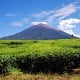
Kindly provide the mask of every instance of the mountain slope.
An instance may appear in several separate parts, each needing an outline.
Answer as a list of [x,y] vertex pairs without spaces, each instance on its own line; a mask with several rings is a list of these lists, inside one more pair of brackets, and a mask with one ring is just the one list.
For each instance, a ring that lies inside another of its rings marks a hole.
[[23,31],[19,33],[15,34],[14,35],[2,38],[3,39],[19,39],[23,40],[21,39],[25,40],[23,39],[33,40],[37,40],[41,39],[39,40],[50,39],[61,39],[68,38],[72,38],[73,36],[66,33],[62,31],[55,29],[52,27],[46,24],[37,24],[39,25],[35,25],[27,29],[26,29]]

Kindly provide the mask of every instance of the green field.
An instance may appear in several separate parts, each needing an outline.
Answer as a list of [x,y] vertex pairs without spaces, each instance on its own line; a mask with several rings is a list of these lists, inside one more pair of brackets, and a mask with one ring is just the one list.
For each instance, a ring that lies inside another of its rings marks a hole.
[[79,68],[80,66],[80,39],[61,39],[59,40],[0,40],[0,74],[8,74],[25,73],[42,73],[40,72],[45,73],[59,73],[61,74],[66,72],[71,73],[72,71],[72,69]]

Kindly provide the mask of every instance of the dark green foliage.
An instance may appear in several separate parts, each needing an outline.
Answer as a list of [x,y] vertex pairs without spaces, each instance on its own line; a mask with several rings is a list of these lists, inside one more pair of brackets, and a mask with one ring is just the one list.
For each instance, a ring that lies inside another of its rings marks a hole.
[[5,59],[1,59],[0,57],[0,74],[4,74],[4,75],[8,74],[8,69],[9,61]]
[[25,72],[36,73],[41,72],[46,73],[50,73],[48,72],[53,73],[62,73],[66,71],[67,72],[71,72],[71,70],[75,68],[80,67],[80,55],[79,57],[73,56],[74,57],[70,56],[67,58],[63,55],[64,56],[54,56],[50,55],[44,56],[39,56],[35,55],[34,57],[28,56],[20,58],[18,58],[16,62],[17,62],[19,70],[20,68],[22,72],[23,70],[24,74]]
[[32,68],[32,64],[33,62],[31,57],[30,56],[26,56],[24,57],[22,56],[16,59],[16,63],[18,68],[22,70],[21,71],[25,73],[26,72],[31,72]]

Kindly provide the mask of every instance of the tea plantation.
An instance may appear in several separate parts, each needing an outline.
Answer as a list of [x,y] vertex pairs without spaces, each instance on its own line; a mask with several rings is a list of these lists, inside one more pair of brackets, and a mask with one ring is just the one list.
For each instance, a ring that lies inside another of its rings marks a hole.
[[10,74],[12,70],[19,70],[20,72],[27,73],[40,73],[38,72],[47,73],[62,73],[66,72],[71,73],[72,71],[72,69],[79,68],[80,66],[80,39],[61,39],[59,40],[0,40],[0,74]]

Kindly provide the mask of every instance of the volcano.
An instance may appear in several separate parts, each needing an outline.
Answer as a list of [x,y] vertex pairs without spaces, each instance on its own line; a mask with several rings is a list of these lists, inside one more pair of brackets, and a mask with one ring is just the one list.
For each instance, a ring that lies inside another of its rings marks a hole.
[[53,28],[53,27],[46,24],[40,24],[42,23],[35,25],[34,25],[28,28],[21,32],[17,33],[13,35],[2,38],[2,39],[13,40],[42,40],[55,39],[62,39],[69,38],[73,38],[73,36],[60,30]]

